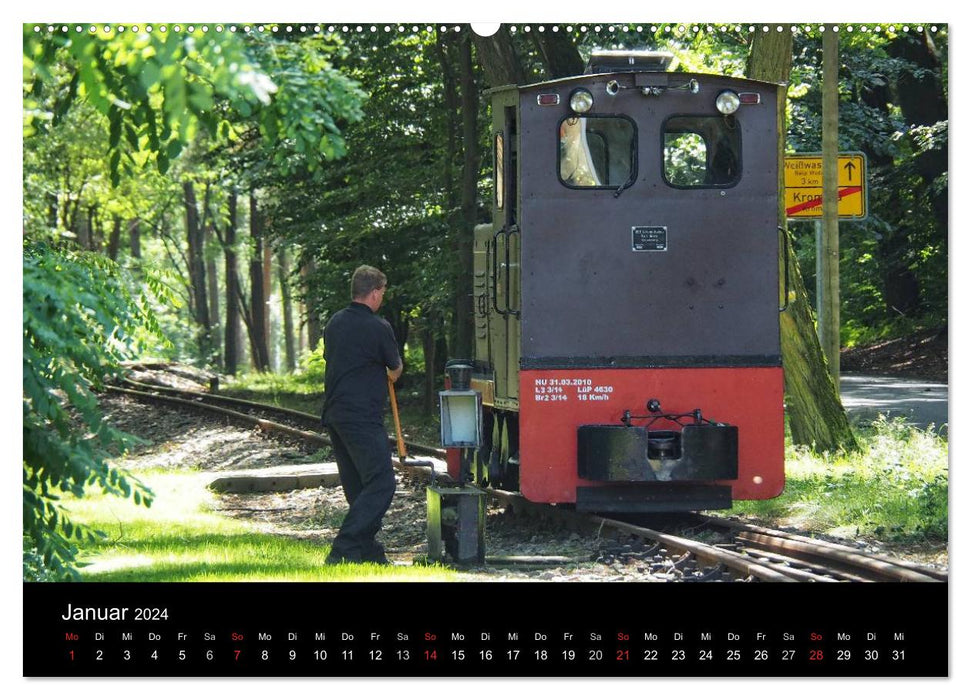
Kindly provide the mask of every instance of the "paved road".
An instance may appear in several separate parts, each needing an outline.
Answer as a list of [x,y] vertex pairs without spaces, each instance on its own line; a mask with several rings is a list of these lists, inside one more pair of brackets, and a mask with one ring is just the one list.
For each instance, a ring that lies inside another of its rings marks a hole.
[[873,420],[880,414],[891,416],[905,416],[910,424],[926,429],[932,423],[937,429],[948,424],[948,385],[927,381],[895,378],[847,374],[841,376],[841,397],[851,421],[855,423]]

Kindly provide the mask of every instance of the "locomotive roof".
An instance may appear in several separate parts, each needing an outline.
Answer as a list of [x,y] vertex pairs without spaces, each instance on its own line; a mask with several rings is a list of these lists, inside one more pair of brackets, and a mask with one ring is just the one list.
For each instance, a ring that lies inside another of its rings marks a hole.
[[[484,94],[489,95],[514,89],[521,92],[527,90],[549,86],[555,87],[576,82],[581,82],[608,77],[646,73],[642,71],[616,71],[609,73],[589,73],[521,85],[509,84],[485,90]],[[694,73],[675,71],[659,71],[649,73],[655,75],[682,76],[686,79],[696,78],[700,81],[706,79],[717,79],[721,81],[741,82],[774,87],[784,86],[786,84],[741,77],[702,73]]]

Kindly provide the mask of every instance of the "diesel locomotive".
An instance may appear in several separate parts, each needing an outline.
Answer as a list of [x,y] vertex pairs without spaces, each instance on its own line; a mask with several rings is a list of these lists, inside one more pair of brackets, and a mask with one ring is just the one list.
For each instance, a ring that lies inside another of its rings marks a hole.
[[[490,90],[494,164],[492,222],[474,229],[475,357],[462,363],[471,368],[470,390],[476,393],[480,436],[466,472],[478,483],[521,492],[529,500],[596,512],[658,512],[729,507],[734,499],[767,499],[780,494],[784,483],[783,376],[780,343],[780,237],[778,227],[778,92],[784,86],[739,78],[670,71],[666,52],[594,52],[584,75]],[[450,450],[449,469],[455,477],[462,467],[457,450]]]

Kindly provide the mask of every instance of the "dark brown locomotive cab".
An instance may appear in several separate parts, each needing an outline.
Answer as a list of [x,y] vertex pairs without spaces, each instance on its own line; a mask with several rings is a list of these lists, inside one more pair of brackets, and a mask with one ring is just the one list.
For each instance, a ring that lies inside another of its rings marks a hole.
[[[779,274],[777,85],[723,76],[666,72],[664,57],[611,52],[597,57],[587,74],[531,85],[491,90],[494,170],[493,222],[475,228],[474,274],[476,354],[470,389],[482,393],[484,435],[474,464],[478,481],[513,489],[534,501],[575,505],[582,510],[633,511],[727,507],[733,499],[772,498],[783,488],[783,389],[778,311],[783,294]],[[624,420],[654,398],[671,414],[686,415],[700,407],[720,421],[641,425]]]

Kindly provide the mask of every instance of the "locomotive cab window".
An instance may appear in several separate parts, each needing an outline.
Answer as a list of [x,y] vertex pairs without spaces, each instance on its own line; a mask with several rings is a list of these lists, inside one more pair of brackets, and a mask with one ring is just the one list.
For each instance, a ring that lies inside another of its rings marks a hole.
[[604,116],[576,117],[565,117],[559,124],[558,174],[562,183],[568,187],[579,188],[620,187],[630,182],[635,176],[636,131],[633,122],[625,116]]
[[663,171],[666,182],[674,187],[685,188],[723,187],[736,185],[741,176],[741,141],[740,128],[734,116],[682,116],[674,116],[665,121],[663,131]]

